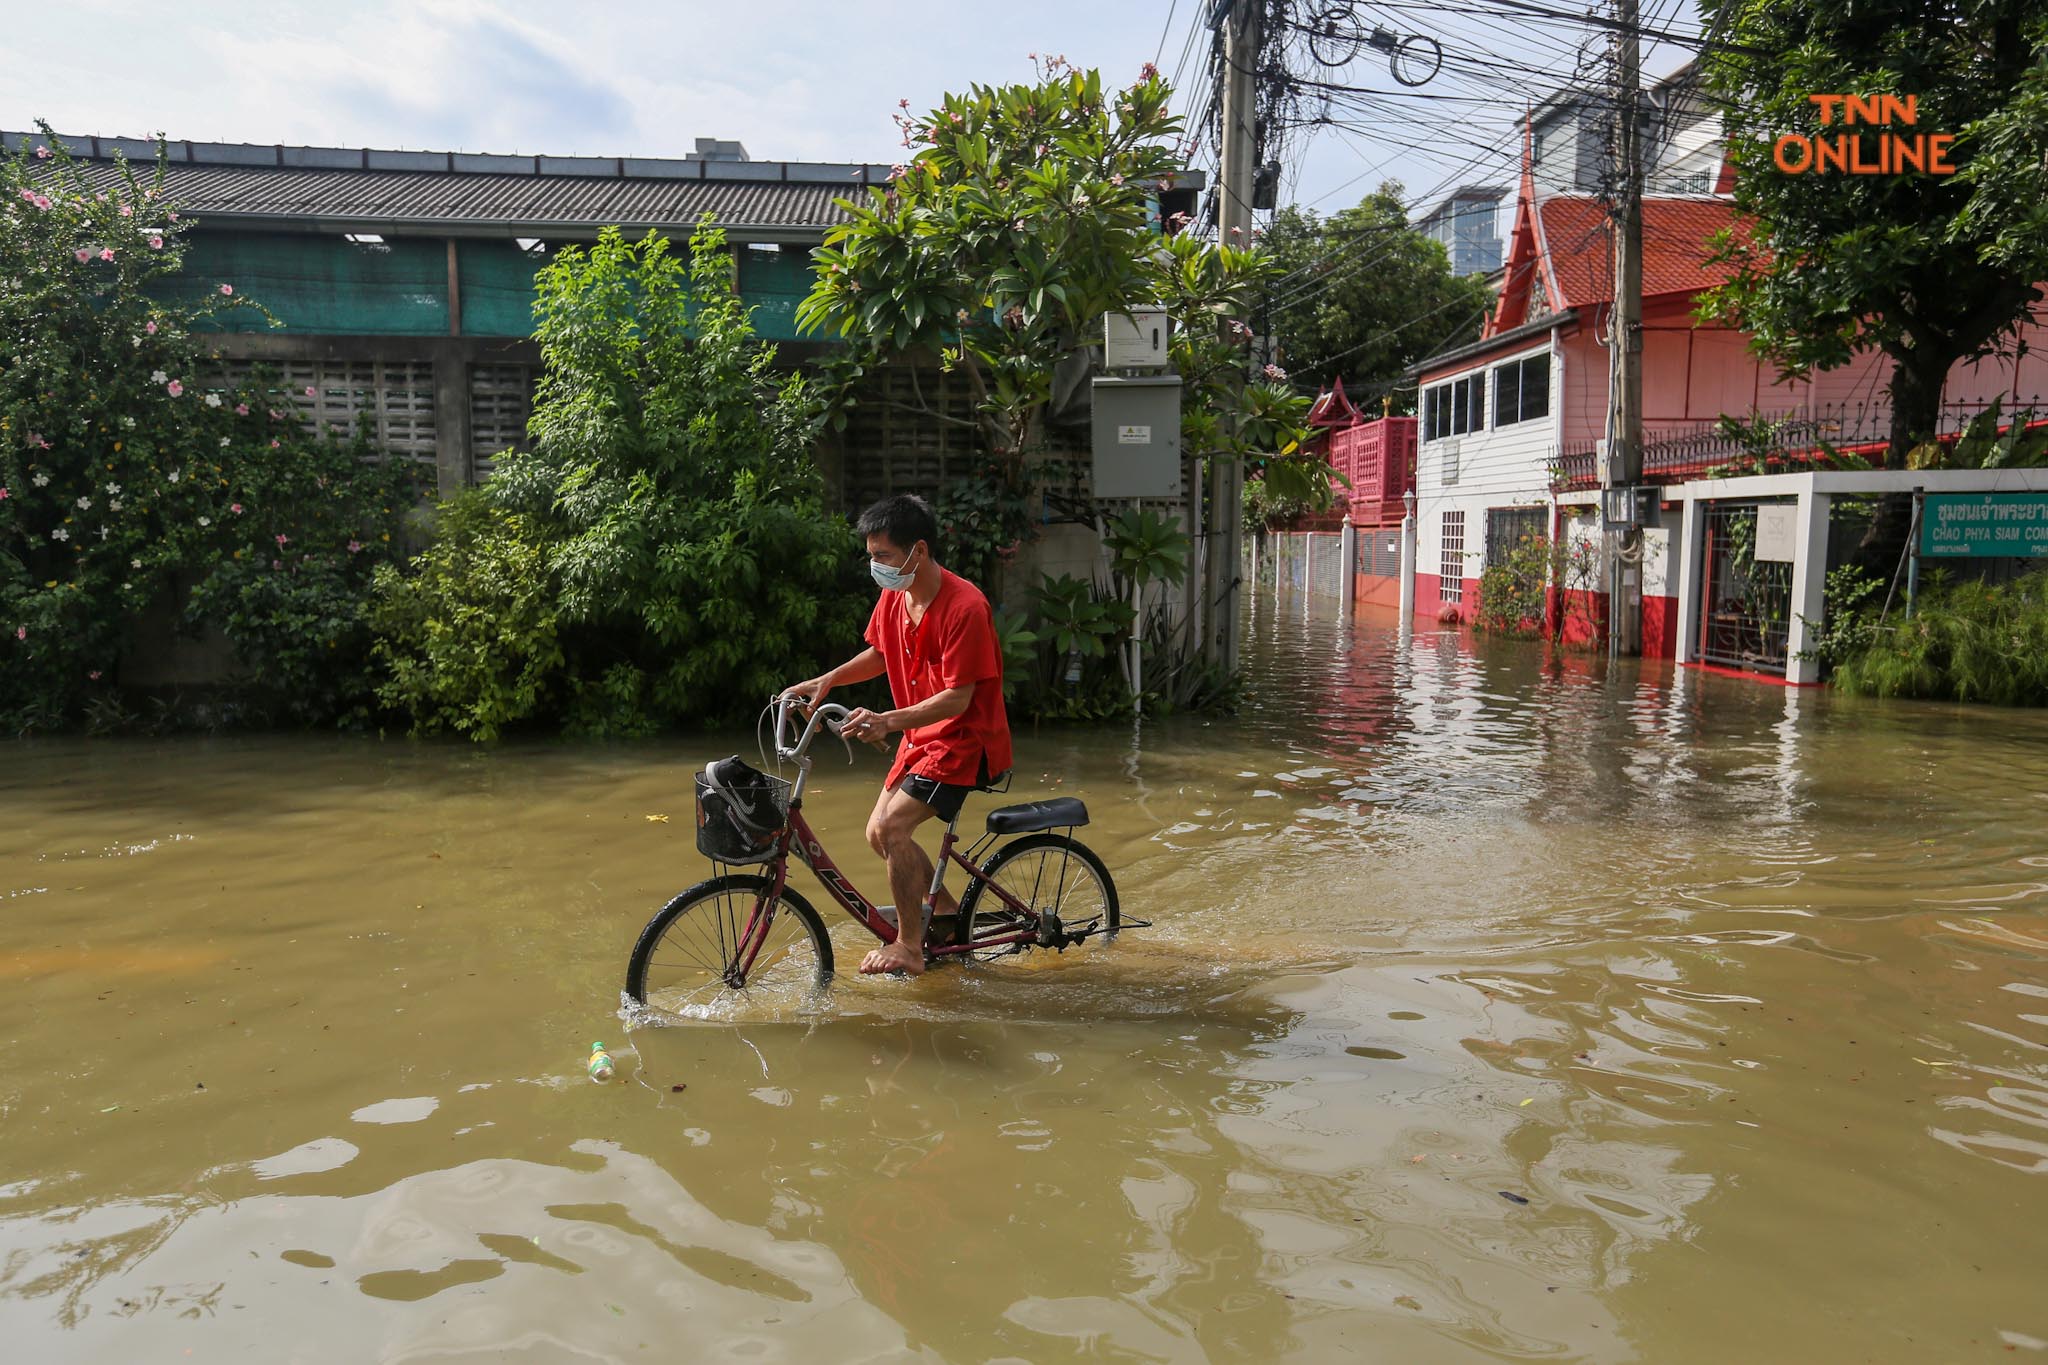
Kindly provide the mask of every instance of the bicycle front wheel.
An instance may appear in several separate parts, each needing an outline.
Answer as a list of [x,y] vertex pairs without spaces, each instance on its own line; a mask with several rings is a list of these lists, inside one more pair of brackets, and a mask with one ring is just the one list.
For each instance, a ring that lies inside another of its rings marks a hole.
[[1095,927],[1112,936],[1120,926],[1120,906],[1113,878],[1099,857],[1086,846],[1063,834],[1038,833],[1016,839],[1000,847],[985,865],[985,876],[971,878],[960,902],[960,943],[971,942],[973,938],[1026,924],[1011,900],[1040,917],[1055,913],[1068,932]]
[[815,909],[787,886],[774,904],[768,930],[742,980],[739,974],[747,952],[747,930],[771,889],[770,880],[759,876],[726,875],[701,882],[674,898],[654,915],[639,935],[629,962],[626,993],[636,1003],[679,1012],[739,986],[814,991],[828,983],[834,972],[831,941]]

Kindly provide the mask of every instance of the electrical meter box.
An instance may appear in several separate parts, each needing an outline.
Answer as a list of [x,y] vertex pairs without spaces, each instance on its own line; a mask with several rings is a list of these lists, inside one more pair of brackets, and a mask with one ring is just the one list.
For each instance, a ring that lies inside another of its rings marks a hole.
[[1129,314],[1107,314],[1104,323],[1104,369],[1112,371],[1130,369],[1163,369],[1168,363],[1169,319],[1165,309],[1135,309]]
[[1183,492],[1180,429],[1181,379],[1175,375],[1122,378],[1098,377],[1092,381],[1092,494],[1097,498],[1175,498]]

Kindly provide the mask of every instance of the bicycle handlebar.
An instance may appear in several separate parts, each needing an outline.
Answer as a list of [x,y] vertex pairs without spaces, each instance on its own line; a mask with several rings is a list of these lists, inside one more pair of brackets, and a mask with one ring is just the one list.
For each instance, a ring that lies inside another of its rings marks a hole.
[[839,704],[825,703],[812,709],[808,723],[793,744],[788,742],[788,720],[792,712],[804,700],[793,694],[783,693],[774,700],[775,712],[774,739],[778,757],[785,761],[801,759],[807,752],[821,724],[835,737],[840,737],[840,727],[851,714],[849,709]]

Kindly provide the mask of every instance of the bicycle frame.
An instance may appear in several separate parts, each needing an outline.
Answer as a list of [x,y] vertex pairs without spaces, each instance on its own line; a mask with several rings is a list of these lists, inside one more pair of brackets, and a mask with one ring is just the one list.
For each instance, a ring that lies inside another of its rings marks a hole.
[[[777,755],[797,762],[798,775],[792,791],[787,822],[778,840],[769,889],[758,899],[740,940],[738,962],[727,978],[732,987],[743,987],[772,925],[774,910],[787,884],[791,854],[812,871],[833,901],[885,945],[896,941],[900,933],[839,869],[803,815],[803,796],[813,762],[807,750],[828,711],[846,715],[844,708],[828,705],[817,708],[798,742],[788,748],[782,743],[790,703],[784,698],[776,713]],[[1036,912],[988,878],[987,871],[970,856],[993,836],[978,842],[965,856],[958,851],[957,816],[946,827],[931,882],[922,902],[927,926],[948,866],[956,865],[1022,919],[1019,925],[961,944],[947,944],[925,949],[930,956],[941,957],[1036,941],[1041,921]]]
[[[838,867],[804,817],[799,799],[792,799],[789,820],[779,844],[769,888],[757,902],[742,936],[738,967],[729,980],[736,987],[743,986],[771,926],[775,907],[786,885],[791,854],[813,873],[835,903],[883,944],[892,943],[900,936],[897,928],[861,893]],[[929,956],[943,957],[1036,941],[1041,918],[1031,908],[988,878],[985,868],[958,851],[957,820],[946,827],[931,886],[923,897],[927,925],[948,865],[955,865],[983,885],[983,895],[994,894],[1022,923],[988,935],[971,937],[969,943],[927,946]]]

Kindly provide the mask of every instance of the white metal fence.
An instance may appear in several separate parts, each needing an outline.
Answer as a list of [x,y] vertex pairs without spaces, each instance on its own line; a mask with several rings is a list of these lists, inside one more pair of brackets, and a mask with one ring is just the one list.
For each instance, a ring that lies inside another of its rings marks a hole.
[[1337,599],[1342,595],[1344,567],[1341,532],[1270,532],[1247,540],[1246,580],[1268,588]]

